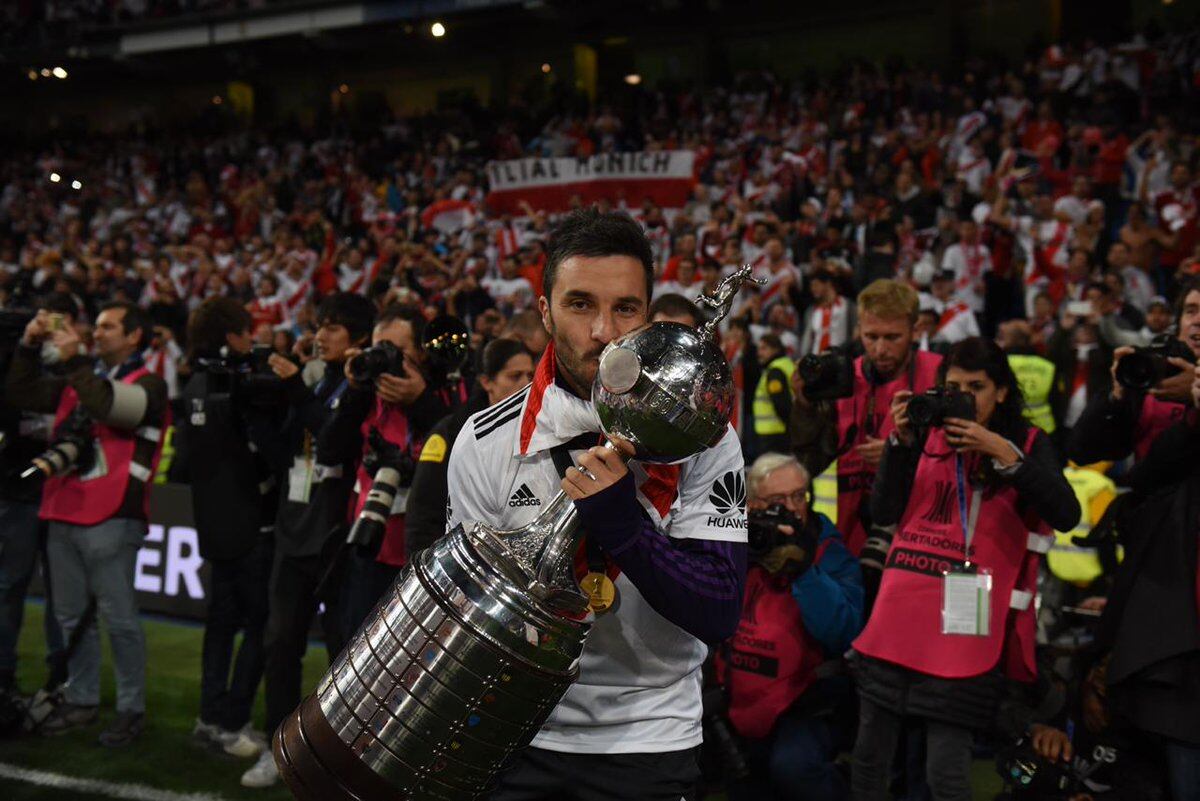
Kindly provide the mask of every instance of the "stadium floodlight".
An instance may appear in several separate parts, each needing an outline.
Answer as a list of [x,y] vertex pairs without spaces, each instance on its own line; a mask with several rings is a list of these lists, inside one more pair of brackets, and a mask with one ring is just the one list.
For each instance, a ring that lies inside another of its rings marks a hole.
[[60,66],[53,68],[52,72],[54,76],[59,79],[65,79],[69,76],[67,70]]
[[440,38],[444,36],[447,30],[441,21],[432,23],[430,30],[432,36],[436,38]]
[[39,71],[41,76],[46,78],[51,77],[51,70],[48,68],[43,68]]
[[626,74],[624,78],[625,83],[631,86],[638,86],[642,81],[642,77],[636,73]]
[[52,172],[49,177],[51,182],[56,183],[61,182],[61,177],[57,172]]
[[38,76],[38,72],[36,70],[30,69],[27,74],[29,80],[33,81],[37,80]]
[[78,190],[82,190],[82,183],[78,180],[73,180],[71,185],[73,189]]

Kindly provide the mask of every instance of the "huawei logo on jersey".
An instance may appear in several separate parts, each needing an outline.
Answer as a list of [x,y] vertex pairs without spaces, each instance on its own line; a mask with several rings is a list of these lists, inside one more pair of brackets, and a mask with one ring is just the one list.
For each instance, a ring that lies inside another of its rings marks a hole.
[[512,495],[508,503],[509,507],[540,506],[540,501],[532,492],[527,484],[522,484]]
[[744,478],[740,471],[729,471],[716,481],[713,485],[709,496],[709,500],[719,514],[725,515],[735,511],[740,512],[744,509],[746,501],[746,492]]

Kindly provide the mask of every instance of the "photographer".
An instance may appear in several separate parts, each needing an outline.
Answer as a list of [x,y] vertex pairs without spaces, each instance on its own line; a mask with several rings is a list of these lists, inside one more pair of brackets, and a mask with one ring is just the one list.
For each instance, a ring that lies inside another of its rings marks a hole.
[[[24,616],[26,593],[42,553],[43,564],[45,548],[44,526],[38,519],[41,490],[36,483],[20,479],[18,474],[47,448],[51,419],[49,415],[19,411],[6,396],[0,400],[0,468],[0,571],[0,698],[12,700],[17,697],[17,645]],[[46,686],[57,686],[67,679],[63,638],[54,614],[52,592],[47,593],[43,625],[50,676]],[[3,338],[0,342],[0,371],[6,374],[28,321],[28,314],[17,310],[2,310],[0,314]],[[69,295],[50,295],[40,304],[39,315],[53,316],[55,326],[74,326],[77,309]],[[42,354],[44,363],[56,363],[60,354],[48,340]]]
[[479,389],[461,406],[436,424],[421,449],[408,499],[404,521],[405,551],[408,559],[414,559],[417,553],[433,544],[446,533],[446,506],[448,495],[448,460],[455,441],[466,420],[473,414],[507,399],[532,381],[534,369],[532,356],[519,340],[511,339],[498,339],[487,344],[483,351],[479,376]]
[[381,312],[374,329],[370,351],[352,349],[346,352],[345,375],[349,385],[339,405],[317,439],[317,459],[324,463],[357,462],[351,524],[360,519],[379,467],[391,467],[400,476],[384,531],[369,531],[374,536],[349,551],[342,603],[345,635],[350,635],[356,630],[406,562],[404,508],[417,459],[427,432],[447,411],[447,405],[426,368],[426,355],[420,346],[426,322],[417,310],[392,305]]
[[[1200,604],[1197,595],[1197,572],[1200,567],[1200,467],[1195,455],[1200,447],[1200,423],[1193,417],[1169,429],[1152,443],[1145,457],[1132,468],[1126,480],[1133,492],[1120,500],[1115,525],[1126,556],[1118,571],[1097,632],[1097,645],[1112,652],[1106,678],[1109,702],[1114,716],[1128,723],[1145,740],[1155,743],[1163,753],[1173,800],[1196,801],[1200,798]],[[1200,407],[1200,367],[1186,372],[1192,382],[1190,407]]]
[[[879,579],[880,561],[887,547],[888,534],[875,528],[868,512],[868,495],[887,438],[894,428],[888,410],[897,391],[923,392],[933,386],[941,356],[914,350],[914,327],[918,312],[918,294],[906,285],[887,279],[876,281],[860,293],[858,300],[859,337],[865,353],[852,361],[852,375],[844,376],[845,390],[826,400],[814,400],[816,387],[806,387],[802,369],[793,374],[794,403],[790,425],[793,451],[813,476],[820,475],[835,459],[838,485],[837,521],[849,551],[860,557],[870,536],[872,545],[868,552],[873,567],[864,573],[869,611]],[[848,355],[837,352],[821,358],[848,360]],[[849,373],[851,366],[836,367],[835,371]]]
[[[1181,288],[1176,311],[1176,335],[1162,339],[1158,352],[1122,347],[1114,350],[1111,368],[1113,383],[1110,393],[1092,400],[1074,427],[1069,444],[1069,456],[1075,462],[1084,464],[1105,460],[1118,461],[1133,453],[1138,461],[1145,458],[1155,440],[1168,428],[1182,419],[1190,402],[1192,366],[1200,354],[1200,278]],[[1148,369],[1131,370],[1134,365]],[[1190,352],[1190,360],[1183,356]]]
[[824,675],[862,628],[863,592],[860,569],[829,519],[811,509],[811,482],[808,473],[793,456],[769,453],[759,457],[747,472],[747,503],[751,561],[738,631],[722,649],[719,658],[729,699],[729,716],[737,732],[745,738],[749,777],[728,787],[730,800],[789,799],[835,801],[846,796],[845,781],[833,764],[838,742],[832,718],[840,697],[849,694],[848,681]]
[[[261,446],[270,416],[278,411],[271,397],[257,397],[281,386],[277,376],[256,374],[251,358],[252,316],[239,302],[227,297],[212,297],[199,306],[192,315],[187,331],[194,373],[183,390],[183,414],[178,421],[174,437],[175,455],[171,470],[172,479],[191,484],[193,513],[201,555],[210,565],[209,602],[203,640],[199,717],[192,734],[239,757],[255,756],[262,747],[246,733],[265,662],[265,635],[278,487],[265,453],[279,449]],[[234,646],[239,629],[244,634],[235,659]],[[265,359],[257,368],[266,369]]]
[[[54,439],[63,444],[34,463],[46,477],[39,516],[49,522],[48,552],[55,609],[64,637],[69,639],[93,596],[109,636],[117,682],[116,719],[99,737],[100,744],[113,747],[130,744],[143,729],[145,706],[145,648],[134,589],[136,554],[147,531],[148,484],[157,465],[167,420],[167,391],[162,379],[146,371],[141,355],[150,334],[145,314],[134,304],[115,302],[102,307],[93,332],[96,360],[88,356],[73,326],[50,328],[48,315],[38,315],[28,325],[8,373],[6,390],[11,403],[24,410],[55,414]],[[92,724],[98,715],[101,652],[97,627],[89,627],[70,658],[65,702],[43,723],[43,731],[57,732]],[[58,352],[63,375],[42,375],[39,364],[44,343],[49,340]],[[79,456],[72,465],[64,454]]]
[[1025,423],[1019,386],[1003,351],[992,342],[973,337],[952,347],[938,372],[941,394],[897,392],[891,410],[894,424],[871,496],[871,512],[877,524],[897,524],[874,611],[854,646],[852,661],[861,700],[859,730],[853,756],[853,798],[864,801],[886,798],[893,755],[906,717],[922,719],[927,735],[926,779],[936,801],[969,799],[972,732],[992,724],[1006,677],[1022,682],[1035,679],[1034,645],[1036,622],[1033,602],[1040,556],[1053,542],[1052,529],[1070,530],[1080,517],[1079,504],[1059,468],[1057,456],[1046,434]]
[[[344,537],[344,523],[352,489],[357,455],[332,464],[323,462],[317,455],[317,438],[350,387],[343,370],[347,352],[368,342],[376,313],[372,303],[358,294],[339,292],[325,298],[317,312],[318,329],[314,339],[316,355],[324,364],[320,380],[310,388],[302,379],[300,366],[279,354],[271,354],[267,365],[282,380],[287,409],[282,422],[285,462],[276,466],[284,475],[275,527],[275,550],[270,584],[265,674],[266,716],[265,734],[270,737],[286,715],[292,712],[301,701],[302,661],[312,620],[322,602],[326,608],[320,619],[330,661],[340,652],[345,639],[339,605],[340,581],[338,575],[326,576]],[[278,782],[278,773],[269,747],[240,779],[244,787],[268,787]]]

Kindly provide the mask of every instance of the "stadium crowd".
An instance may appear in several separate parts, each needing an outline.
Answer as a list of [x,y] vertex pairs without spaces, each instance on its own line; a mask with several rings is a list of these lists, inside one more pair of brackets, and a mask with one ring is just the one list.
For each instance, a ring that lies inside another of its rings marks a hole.
[[[695,154],[695,190],[681,209],[621,196],[599,206],[633,216],[653,245],[653,319],[702,319],[688,300],[746,262],[766,284],[746,293],[720,333],[741,393],[735,424],[746,456],[753,559],[755,526],[770,545],[750,573],[766,588],[782,574],[810,638],[781,708],[763,708],[742,667],[749,630],[714,651],[740,753],[709,754],[735,798],[885,798],[897,772],[906,798],[969,799],[970,731],[1001,731],[1000,770],[1018,798],[1055,798],[1054,772],[1072,775],[1074,792],[1098,799],[1200,799],[1200,629],[1197,625],[1195,471],[1200,343],[1200,130],[1194,99],[1200,75],[1200,39],[1193,30],[1111,45],[1053,46],[1017,66],[976,59],[958,74],[856,63],[833,76],[789,83],[765,72],[741,75],[730,88],[649,90],[588,110],[561,96],[544,108],[461,111],[387,120],[366,131],[337,119],[326,137],[289,128],[244,130],[226,119],[209,131],[173,130],[61,139],[0,159],[0,305],[11,314],[40,309],[32,324],[10,327],[6,427],[35,443],[18,454],[37,455],[81,405],[111,429],[142,432],[124,461],[194,484],[199,526],[230,530],[201,544],[215,567],[196,736],[244,757],[263,751],[248,714],[265,671],[268,735],[299,701],[299,660],[320,601],[331,658],[416,550],[442,533],[446,476],[422,472],[444,461],[467,415],[505,399],[529,380],[549,340],[538,307],[549,237],[566,212],[489,213],[485,164],[492,159],[685,149]],[[980,416],[929,435],[977,454],[991,523],[1031,529],[1029,550],[1049,552],[1041,567],[997,551],[997,587],[1008,583],[1026,640],[1003,688],[996,656],[962,657],[957,675],[897,647],[880,630],[908,613],[896,555],[910,513],[903,500],[938,498],[904,407],[910,396],[947,384],[974,394]],[[111,747],[134,743],[144,724],[144,660],[132,587],[118,588],[132,561],[109,568],[79,532],[138,514],[139,492],[92,520],[49,515],[57,623],[49,643],[72,654],[65,700],[38,725],[56,732],[95,722],[100,646],[88,629],[88,593],[57,590],[66,577],[87,578],[114,642],[119,717],[100,739]],[[213,363],[252,346],[264,346],[256,371],[282,379],[291,427],[258,435],[277,415],[255,407],[230,441],[204,441]],[[379,541],[338,558],[343,580],[325,571],[348,498],[363,496],[374,472],[363,464],[409,464],[410,502]],[[15,643],[37,538],[0,555],[0,686],[15,688]],[[470,329],[475,358],[460,381],[422,352],[425,324],[447,314]],[[126,395],[70,373],[93,348],[113,380],[145,391],[136,415],[120,412]],[[401,353],[395,370],[363,376],[346,367],[363,347],[387,341]],[[779,526],[754,515],[811,531],[813,547],[797,559],[776,550]],[[5,518],[38,502],[26,483],[5,482]],[[1162,352],[1145,381],[1118,375],[1124,358]],[[278,781],[268,750],[244,776],[249,787]],[[133,553],[144,526],[105,531],[121,554]],[[235,523],[210,501],[237,495],[253,514]],[[176,453],[168,470],[154,453],[173,419]],[[847,396],[826,391],[842,354],[849,365]],[[16,409],[59,417],[35,426]],[[1157,570],[1153,591],[1136,578]],[[26,515],[5,531],[37,526]]]

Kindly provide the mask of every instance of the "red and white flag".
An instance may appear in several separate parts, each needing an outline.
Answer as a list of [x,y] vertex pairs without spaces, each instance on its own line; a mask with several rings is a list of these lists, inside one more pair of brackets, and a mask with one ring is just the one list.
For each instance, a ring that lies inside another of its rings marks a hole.
[[530,158],[490,162],[487,167],[490,188],[486,203],[495,214],[520,214],[522,200],[537,210],[553,212],[567,211],[576,195],[585,205],[604,199],[616,205],[623,197],[632,205],[640,205],[643,199],[649,198],[662,208],[680,208],[688,202],[695,183],[694,168],[695,154],[691,151],[669,151],[613,153],[580,158]]
[[421,214],[422,227],[426,229],[434,229],[446,234],[452,234],[471,226],[475,219],[474,205],[465,200],[443,199],[430,204]]

